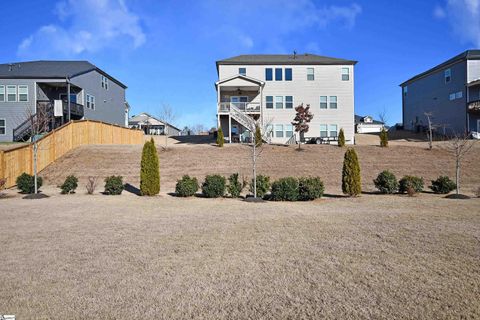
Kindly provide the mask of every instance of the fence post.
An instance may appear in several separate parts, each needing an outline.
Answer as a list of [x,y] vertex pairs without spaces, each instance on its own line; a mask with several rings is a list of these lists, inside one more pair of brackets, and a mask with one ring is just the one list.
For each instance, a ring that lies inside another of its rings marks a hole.
[[56,160],[56,134],[55,136],[56,130],[54,129],[52,133],[52,139],[50,139],[54,142],[53,143],[51,142],[52,145],[50,149],[53,154],[53,156],[51,158],[54,160]]

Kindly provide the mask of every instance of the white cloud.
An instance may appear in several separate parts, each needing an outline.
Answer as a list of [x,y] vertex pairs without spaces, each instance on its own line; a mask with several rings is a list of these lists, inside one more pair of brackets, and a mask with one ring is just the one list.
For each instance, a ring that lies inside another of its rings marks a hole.
[[480,48],[480,0],[447,0],[445,7],[440,9],[444,11],[444,17],[448,19],[450,25],[454,33],[462,42],[473,45]]
[[72,57],[84,53],[94,53],[108,47],[124,48],[129,46],[136,48],[145,43],[146,38],[137,16],[128,10],[124,0],[62,0],[56,4],[54,12],[58,19],[58,23],[43,26],[21,42],[18,48],[18,55],[22,57]]
[[445,10],[440,6],[438,5],[434,8],[433,12],[433,16],[438,19],[442,19],[446,17],[446,13]]

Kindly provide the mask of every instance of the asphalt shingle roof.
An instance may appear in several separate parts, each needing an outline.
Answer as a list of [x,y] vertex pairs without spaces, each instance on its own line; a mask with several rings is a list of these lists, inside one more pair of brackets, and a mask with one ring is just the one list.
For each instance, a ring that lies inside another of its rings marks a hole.
[[39,60],[41,61],[16,62],[17,63],[0,64],[0,78],[6,79],[21,78],[45,78],[47,79],[52,78],[56,79],[68,77],[69,78],[95,70],[109,78],[121,86],[125,88],[127,87],[122,83],[94,65],[87,61],[45,61]]
[[357,61],[328,57],[305,53],[306,54],[263,54],[241,55],[217,61],[217,65],[236,65],[240,64],[247,65],[270,65],[280,64],[287,65],[355,65]]

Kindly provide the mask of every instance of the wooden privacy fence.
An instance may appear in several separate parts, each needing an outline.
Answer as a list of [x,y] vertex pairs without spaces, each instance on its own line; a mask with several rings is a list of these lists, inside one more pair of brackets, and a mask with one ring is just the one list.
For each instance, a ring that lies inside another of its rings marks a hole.
[[[77,121],[72,121],[50,132],[38,140],[37,163],[37,170],[40,171],[53,162],[71,150],[82,145],[95,144],[117,144],[134,145],[143,143],[143,132],[139,130],[131,129],[92,120],[81,120]],[[28,144],[0,152],[0,178],[7,178],[6,188],[16,185],[15,179],[21,174],[25,172],[33,175],[33,144]]]

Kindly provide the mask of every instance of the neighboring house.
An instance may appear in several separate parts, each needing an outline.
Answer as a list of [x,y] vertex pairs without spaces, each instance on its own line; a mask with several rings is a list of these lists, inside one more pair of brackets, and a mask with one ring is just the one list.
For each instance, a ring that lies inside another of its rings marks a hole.
[[431,69],[416,76],[401,84],[402,91],[403,125],[406,130],[423,131],[428,127],[428,120],[424,113],[430,113],[433,124],[441,134],[462,133],[473,131],[480,131],[480,50],[469,50]]
[[33,61],[8,64],[0,64],[0,141],[17,141],[28,139],[30,135],[30,122],[27,118],[29,114],[34,115],[41,107],[51,118],[50,130],[72,119],[93,119],[124,126],[126,107],[125,94],[126,86],[122,83],[87,61]]
[[301,104],[310,105],[310,109],[314,116],[306,137],[336,137],[342,127],[348,143],[354,143],[354,69],[355,61],[332,58],[310,54],[294,55],[242,55],[216,62],[219,81],[216,82],[217,98],[217,115],[218,125],[222,127],[226,139],[230,141],[241,141],[251,135],[245,128],[251,125],[252,119],[259,120],[262,126],[268,126],[269,137],[268,141],[274,143],[292,143],[294,138],[298,141],[299,137],[291,123],[295,116],[295,107]]
[[355,129],[356,133],[379,133],[384,127],[384,123],[380,121],[375,120],[370,116],[363,116],[355,115]]
[[131,128],[142,129],[146,134],[155,135],[162,135],[177,136],[181,134],[181,130],[174,126],[170,124],[160,120],[154,117],[147,113],[140,113],[139,115],[133,116],[130,119],[128,125]]

